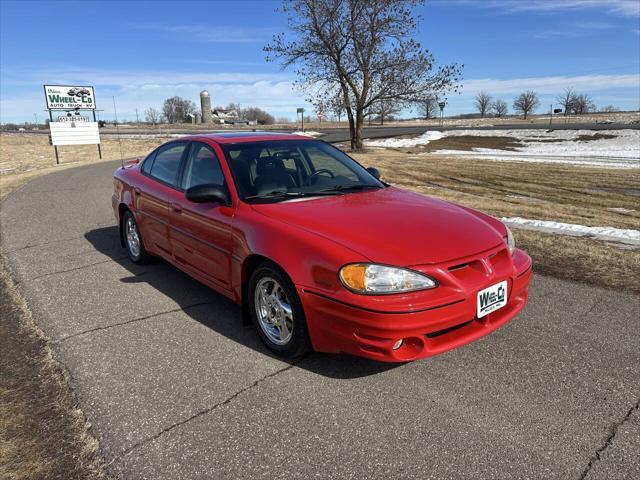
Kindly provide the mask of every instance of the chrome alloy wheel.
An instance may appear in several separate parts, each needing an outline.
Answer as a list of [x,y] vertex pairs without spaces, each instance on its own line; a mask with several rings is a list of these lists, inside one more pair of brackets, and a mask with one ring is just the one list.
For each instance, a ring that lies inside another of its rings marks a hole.
[[125,228],[125,234],[129,250],[132,256],[136,258],[140,256],[140,246],[141,248],[140,237],[136,223],[132,217],[128,217],[126,221]]
[[277,281],[270,277],[263,277],[255,287],[254,298],[255,312],[260,326],[269,339],[269,340],[278,345],[285,345],[290,341],[293,331],[293,314],[291,305],[283,288]]

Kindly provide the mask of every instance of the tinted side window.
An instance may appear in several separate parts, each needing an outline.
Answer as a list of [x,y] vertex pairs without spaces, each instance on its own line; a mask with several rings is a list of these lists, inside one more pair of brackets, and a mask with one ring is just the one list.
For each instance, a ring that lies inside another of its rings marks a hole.
[[185,148],[186,144],[182,143],[178,144],[171,144],[158,151],[150,171],[150,175],[155,178],[170,185],[177,186],[177,179],[181,158]]
[[142,168],[143,172],[149,174],[155,158],[155,156],[158,150],[156,150],[149,154],[148,156],[144,161]]
[[193,143],[185,169],[182,178],[182,188],[186,190],[191,187],[204,184],[225,185],[224,176],[219,162],[215,154],[211,148],[204,144],[200,143]]

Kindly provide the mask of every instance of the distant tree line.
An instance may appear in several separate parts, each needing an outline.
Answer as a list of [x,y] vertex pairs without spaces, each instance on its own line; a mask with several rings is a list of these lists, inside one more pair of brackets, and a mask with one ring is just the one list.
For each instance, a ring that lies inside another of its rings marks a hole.
[[[568,88],[561,95],[556,96],[556,102],[562,109],[565,116],[573,114],[577,115],[596,112],[596,107],[595,103],[588,94],[576,92],[573,88]],[[484,91],[480,91],[475,97],[474,105],[481,118],[491,114],[495,117],[500,117],[508,114],[508,105],[504,100],[498,99],[494,100],[490,94]],[[540,105],[540,101],[536,92],[529,90],[517,96],[513,101],[512,107],[515,113],[522,115],[525,119],[531,114],[535,112]],[[612,105],[608,105],[600,109],[600,112],[606,112],[608,113],[620,111],[618,108]]]

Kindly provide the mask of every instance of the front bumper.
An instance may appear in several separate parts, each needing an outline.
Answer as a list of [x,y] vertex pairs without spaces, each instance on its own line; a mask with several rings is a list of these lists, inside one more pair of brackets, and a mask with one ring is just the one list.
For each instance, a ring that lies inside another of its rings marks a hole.
[[[531,260],[523,251],[516,251],[508,273],[493,270],[480,281],[470,282],[458,282],[457,295],[447,297],[443,303],[409,312],[386,311],[378,304],[375,309],[349,303],[304,287],[297,287],[302,301],[313,346],[316,351],[346,353],[386,362],[404,362],[436,355],[466,344],[490,333],[514,318],[522,309],[526,303],[530,281],[532,276]],[[505,306],[480,319],[476,315],[477,291],[506,279],[508,283],[508,300]],[[393,348],[397,341],[402,339],[403,343],[398,349]]]

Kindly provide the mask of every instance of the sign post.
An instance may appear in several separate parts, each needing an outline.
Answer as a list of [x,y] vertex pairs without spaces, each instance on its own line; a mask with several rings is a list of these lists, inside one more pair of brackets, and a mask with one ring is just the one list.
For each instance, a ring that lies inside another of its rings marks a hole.
[[440,126],[443,127],[443,111],[446,105],[446,102],[444,101],[440,101],[442,102],[438,102],[438,104],[440,111]]
[[[44,85],[45,99],[50,121],[49,125],[51,142],[54,147],[56,158],[56,164],[59,164],[59,157],[58,146],[67,145],[97,144],[99,158],[102,159],[98,124],[96,120],[96,110],[94,90],[93,86]],[[88,117],[83,115],[82,111],[92,111],[93,121]],[[54,119],[54,112],[62,113]]]
[[319,121],[319,126],[321,126],[322,119],[323,117],[323,113],[322,111],[318,111],[316,115]]
[[297,108],[297,115],[300,114],[301,116],[301,131],[304,132],[304,108]]

